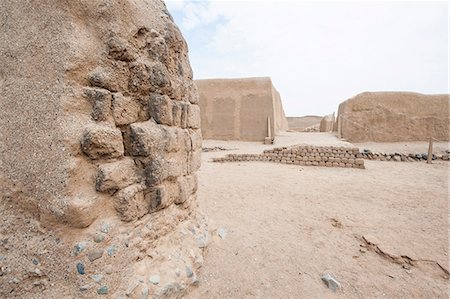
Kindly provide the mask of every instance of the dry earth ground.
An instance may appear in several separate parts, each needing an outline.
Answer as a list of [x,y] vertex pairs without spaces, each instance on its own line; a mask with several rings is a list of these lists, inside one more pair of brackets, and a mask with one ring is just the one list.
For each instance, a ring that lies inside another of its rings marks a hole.
[[[261,162],[211,163],[210,158],[238,152],[261,152],[266,146],[257,143],[205,141],[204,147],[220,146],[237,150],[203,153],[203,166],[199,173],[199,199],[201,208],[209,216],[212,228],[228,231],[224,239],[213,233],[213,240],[207,250],[204,264],[199,275],[200,285],[188,298],[448,298],[448,272],[448,162],[439,162],[429,165],[424,162],[393,162],[365,161],[367,170],[274,164]],[[301,143],[324,144],[344,144],[329,134],[298,134],[286,133],[277,140],[278,145]],[[325,272],[331,272],[342,285],[342,289],[334,293],[323,284],[320,277]],[[400,144],[393,144],[391,148],[396,148]]]

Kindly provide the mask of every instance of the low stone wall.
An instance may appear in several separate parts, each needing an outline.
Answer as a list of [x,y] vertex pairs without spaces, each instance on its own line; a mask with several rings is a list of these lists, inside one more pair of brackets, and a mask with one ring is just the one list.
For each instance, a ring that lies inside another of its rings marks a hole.
[[358,168],[363,169],[365,168],[363,159],[357,157],[360,153],[358,148],[336,147],[304,146],[298,145],[296,146],[275,148],[270,150],[266,150],[261,154],[230,154],[222,158],[214,158],[212,162],[231,162],[254,161],[274,162],[278,163],[299,165],[304,166],[316,166],[337,167]]
[[[427,153],[393,153],[373,152],[369,150],[364,150],[357,156],[359,157],[370,160],[388,161],[401,162],[408,162],[425,161],[429,158]],[[432,160],[436,160],[449,161],[450,159],[450,150],[447,151],[436,153],[432,155]]]

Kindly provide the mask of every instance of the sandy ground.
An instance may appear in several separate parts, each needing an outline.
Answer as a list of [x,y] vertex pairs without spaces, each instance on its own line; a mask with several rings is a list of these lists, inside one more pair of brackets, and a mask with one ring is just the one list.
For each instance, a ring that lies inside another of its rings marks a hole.
[[[268,147],[257,143],[205,141],[204,147],[222,146],[236,150],[203,153],[203,166],[199,173],[199,205],[209,217],[213,229],[228,233],[223,239],[214,233],[200,273],[200,286],[187,298],[448,298],[448,231],[448,162],[436,162],[431,165],[421,162],[392,162],[366,161],[366,169],[308,167],[260,162],[228,163],[212,163],[209,159],[233,152],[259,152]],[[285,133],[277,139],[275,146],[290,144],[346,144],[325,133],[313,134]],[[332,273],[343,286],[335,294],[321,282],[321,275],[327,272]]]

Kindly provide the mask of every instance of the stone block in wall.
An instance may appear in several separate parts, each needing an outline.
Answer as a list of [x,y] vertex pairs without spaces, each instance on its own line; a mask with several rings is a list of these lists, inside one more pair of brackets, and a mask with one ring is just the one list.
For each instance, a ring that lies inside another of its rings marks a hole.
[[188,153],[181,151],[170,156],[166,156],[152,159],[146,164],[144,172],[146,184],[151,187],[160,184],[164,181],[168,179],[174,179],[182,175],[187,174],[186,164]]
[[130,97],[126,97],[121,93],[114,93],[112,103],[113,114],[114,120],[116,125],[125,125],[130,124],[135,122],[139,119],[139,115],[141,108],[140,103],[134,99]]
[[180,124],[181,128],[187,128],[188,126],[188,108],[189,104],[182,102],[180,102],[181,108],[181,119]]
[[114,192],[118,190],[139,182],[142,177],[139,172],[139,170],[136,166],[134,160],[126,156],[124,159],[114,162],[103,164],[99,166],[98,172],[96,180],[96,187],[97,191],[106,192]]
[[149,110],[149,114],[158,124],[162,124],[170,126],[173,125],[173,107],[172,100],[168,96],[155,93],[152,93],[149,98],[148,103]]
[[112,96],[110,92],[106,89],[94,88],[86,88],[84,91],[85,96],[87,97],[92,105],[92,110],[91,115],[94,120],[99,121],[107,121],[111,119],[111,114]]
[[145,201],[148,202],[148,211],[150,212],[154,212],[159,210],[167,206],[168,198],[168,197],[165,186],[163,185],[158,185],[160,186],[155,186],[146,191],[144,197],[145,197]]
[[189,154],[189,174],[194,173],[200,169],[201,165],[201,150],[197,150],[190,153]]
[[172,104],[172,117],[173,125],[181,128],[183,104],[184,106],[185,104],[185,103],[174,101]]
[[117,158],[123,156],[124,150],[122,135],[120,130],[114,127],[102,124],[98,124],[94,125],[91,125],[86,128],[83,134],[81,142],[81,148],[82,152],[92,159],[107,158]]
[[167,139],[166,133],[163,127],[157,124],[154,120],[150,119],[149,121],[144,122],[134,123],[130,125],[129,138],[129,143],[127,151],[134,156],[159,156],[166,147]]
[[108,67],[100,66],[89,72],[88,79],[91,86],[106,89],[112,92],[116,92],[120,90],[126,90],[127,84],[128,72],[127,68],[114,68]]
[[180,196],[175,200],[175,204],[179,204],[183,203],[193,194],[197,191],[198,185],[197,176],[198,175],[195,174],[191,175],[179,177],[178,181],[180,189]]
[[136,220],[147,214],[149,211],[149,203],[147,199],[144,194],[145,186],[138,184],[134,184],[123,189],[117,192],[114,196],[114,206],[119,215],[121,220],[129,222],[130,221]]
[[194,151],[202,148],[202,137],[201,130],[197,129],[199,130],[190,130],[189,133],[190,138],[192,147],[193,152]]
[[200,128],[201,124],[201,120],[200,107],[197,105],[190,104],[192,105],[188,105],[187,123],[187,127],[196,129]]

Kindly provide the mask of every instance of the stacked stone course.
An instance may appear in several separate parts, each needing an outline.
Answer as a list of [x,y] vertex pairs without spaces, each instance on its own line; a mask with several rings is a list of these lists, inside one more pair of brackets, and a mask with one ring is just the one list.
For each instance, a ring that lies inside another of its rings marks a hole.
[[292,164],[304,166],[344,167],[351,168],[357,168],[364,169],[364,159],[358,158],[359,152],[359,148],[336,147],[328,146],[328,147],[295,145],[297,146],[275,148],[270,150],[266,150],[261,154],[230,154],[222,158],[216,158],[212,160],[215,162],[229,162],[252,161],[259,161],[280,163],[287,164]]
[[81,150],[98,168],[95,184],[96,191],[113,195],[114,207],[123,221],[137,220],[147,214],[169,206],[173,203],[182,204],[194,197],[197,189],[196,171],[200,168],[200,159],[202,139],[200,129],[200,109],[198,105],[198,94],[192,80],[192,72],[186,61],[186,45],[177,28],[167,22],[166,32],[160,32],[145,27],[141,28],[126,40],[117,36],[112,35],[106,45],[108,58],[106,65],[96,67],[87,76],[89,84],[84,90],[84,96],[92,106],[91,118],[93,122],[86,126],[81,142]]
[[[428,157],[428,153],[401,153],[397,152],[395,153],[373,152],[369,150],[365,150],[357,156],[369,160],[387,161],[402,162],[412,162],[427,161]],[[450,150],[445,150],[447,151],[437,153],[432,155],[432,160],[436,160],[449,161],[450,159]]]

